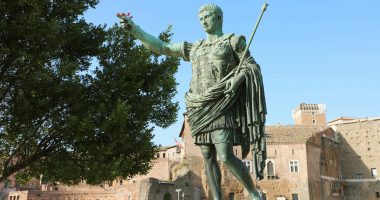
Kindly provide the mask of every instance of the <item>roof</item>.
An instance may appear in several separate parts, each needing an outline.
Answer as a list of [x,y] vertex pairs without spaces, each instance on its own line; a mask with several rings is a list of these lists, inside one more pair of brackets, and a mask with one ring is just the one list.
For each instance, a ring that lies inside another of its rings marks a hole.
[[302,103],[304,104],[300,104],[300,109],[303,110],[318,110],[319,109],[318,104],[306,104]]
[[332,119],[329,123],[328,121],[329,125],[331,123],[339,122],[348,121],[359,119],[357,118],[350,117],[344,116],[342,116],[337,118],[333,120]]
[[313,136],[326,130],[326,128],[321,126],[301,126],[297,125],[293,126],[288,125],[290,126],[266,126],[266,132],[267,136],[266,141],[268,143],[304,143],[310,139]]
[[178,145],[173,145],[171,146],[165,146],[159,147],[159,151],[164,151],[169,149],[172,148],[176,147]]
[[292,110],[293,120],[295,116],[299,111],[307,112],[311,112],[326,113],[326,104],[312,104],[300,103],[296,108]]
[[341,124],[345,124],[361,122],[368,121],[373,121],[380,120],[380,117],[362,118],[343,117],[339,117],[339,118],[333,120],[329,122],[328,123],[329,126]]

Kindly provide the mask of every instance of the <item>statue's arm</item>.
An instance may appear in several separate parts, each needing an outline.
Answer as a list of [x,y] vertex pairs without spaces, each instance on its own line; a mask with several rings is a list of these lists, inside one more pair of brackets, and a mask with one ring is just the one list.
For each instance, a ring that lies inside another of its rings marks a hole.
[[179,57],[182,57],[182,53],[183,43],[168,43],[161,40],[147,33],[142,29],[138,26],[137,25],[133,32],[131,32],[134,36],[142,42],[144,46],[153,52],[157,54],[164,55]]
[[153,52],[160,55],[165,55],[177,57],[186,57],[186,52],[188,43],[185,42],[181,43],[168,43],[161,40],[147,33],[132,21],[130,18],[126,17],[118,17],[120,18],[120,22],[123,28],[125,29],[133,35],[142,42],[144,46]]

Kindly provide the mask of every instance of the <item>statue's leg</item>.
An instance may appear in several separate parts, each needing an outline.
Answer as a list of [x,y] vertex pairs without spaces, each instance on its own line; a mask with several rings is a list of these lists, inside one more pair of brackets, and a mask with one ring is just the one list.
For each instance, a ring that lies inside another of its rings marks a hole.
[[230,143],[217,143],[219,144],[215,144],[216,150],[218,154],[219,158],[224,164],[238,180],[248,191],[252,199],[256,200],[260,200],[260,195],[254,187],[251,177],[247,168],[243,162],[234,155],[233,150],[233,145]]
[[221,174],[219,166],[216,159],[216,153],[215,146],[213,145],[200,145],[201,151],[203,155],[205,166],[205,170],[209,187],[212,193],[213,197],[214,200],[222,200],[221,183]]

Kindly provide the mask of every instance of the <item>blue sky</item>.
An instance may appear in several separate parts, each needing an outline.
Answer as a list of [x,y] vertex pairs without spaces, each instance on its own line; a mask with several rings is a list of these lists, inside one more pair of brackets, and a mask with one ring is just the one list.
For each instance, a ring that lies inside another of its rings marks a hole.
[[[380,117],[380,0],[362,0],[308,1],[292,0],[290,1],[268,1],[269,6],[264,16],[250,48],[251,53],[257,62],[261,65],[265,88],[268,109],[267,124],[293,124],[291,110],[301,103],[323,103],[327,105],[327,120],[329,121],[341,116],[360,117]],[[174,34],[172,42],[180,42],[185,41],[192,42],[206,37],[199,23],[197,13],[200,6],[209,2],[219,5],[224,13],[224,33],[232,33],[245,35],[248,39],[259,14],[263,1],[207,1],[194,0],[190,1],[168,0],[157,1],[139,0],[101,0],[96,8],[86,12],[85,19],[96,24],[107,24],[111,26],[118,21],[114,14],[121,12],[130,12],[134,17],[134,21],[150,34],[157,35],[172,24]],[[174,100],[180,103],[180,109],[177,123],[166,129],[155,128],[154,143],[164,145],[172,145],[180,132],[183,120],[182,112],[185,112],[184,95],[188,90],[191,76],[191,64],[183,61],[176,76],[178,84],[178,94]]]

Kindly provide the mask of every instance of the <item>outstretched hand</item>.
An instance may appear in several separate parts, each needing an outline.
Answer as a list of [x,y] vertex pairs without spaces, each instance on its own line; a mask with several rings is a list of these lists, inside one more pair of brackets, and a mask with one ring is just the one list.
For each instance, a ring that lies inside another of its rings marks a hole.
[[132,20],[133,16],[128,12],[129,13],[119,13],[116,15],[119,19],[121,26],[129,31],[132,31],[136,26],[136,25]]

